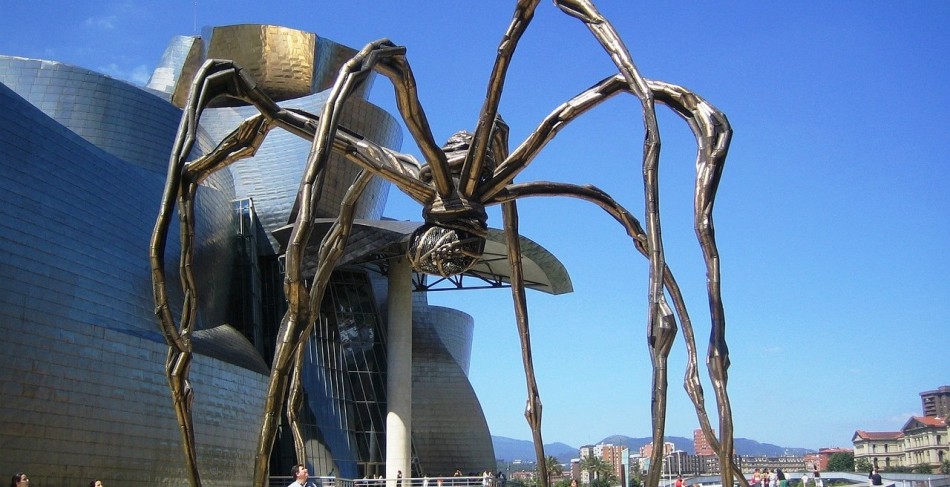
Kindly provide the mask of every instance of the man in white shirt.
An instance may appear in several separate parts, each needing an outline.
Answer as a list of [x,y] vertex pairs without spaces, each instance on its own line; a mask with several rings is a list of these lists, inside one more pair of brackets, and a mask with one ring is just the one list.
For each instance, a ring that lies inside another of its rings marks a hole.
[[292,474],[295,478],[295,481],[291,483],[288,487],[306,487],[308,482],[309,472],[305,465],[299,464],[292,467]]

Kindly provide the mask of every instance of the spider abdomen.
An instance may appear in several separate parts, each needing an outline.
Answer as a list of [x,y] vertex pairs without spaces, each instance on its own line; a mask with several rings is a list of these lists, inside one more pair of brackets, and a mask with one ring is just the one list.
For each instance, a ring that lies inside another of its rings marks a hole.
[[414,231],[410,237],[407,255],[413,268],[420,272],[447,277],[463,273],[473,267],[480,259],[484,251],[485,241],[483,237],[461,230],[453,229],[431,224],[425,224]]

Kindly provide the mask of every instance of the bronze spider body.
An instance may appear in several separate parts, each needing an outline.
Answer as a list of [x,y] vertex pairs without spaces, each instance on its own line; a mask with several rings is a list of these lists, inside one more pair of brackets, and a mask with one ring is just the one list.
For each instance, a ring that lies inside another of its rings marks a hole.
[[[501,205],[512,273],[511,285],[528,391],[525,415],[533,434],[542,486],[547,484],[541,429],[541,404],[535,379],[518,236],[517,199],[539,196],[566,196],[593,202],[616,219],[650,263],[648,340],[653,366],[653,444],[662,444],[665,429],[668,355],[677,331],[677,316],[683,329],[689,357],[685,385],[707,438],[721,459],[723,485],[733,484],[732,414],[726,389],[729,361],[719,283],[719,262],[712,222],[713,202],[732,133],[725,116],[702,98],[680,86],[641,77],[619,35],[589,0],[554,0],[560,10],[584,22],[613,60],[619,73],[604,79],[553,110],[519,146],[509,152],[507,126],[497,114],[508,65],[539,1],[520,0],[500,45],[475,132],[457,134],[442,148],[435,143],[417,93],[405,48],[383,39],[369,44],[343,66],[320,115],[282,108],[272,101],[241,68],[228,61],[208,60],[196,76],[171,156],[168,178],[150,247],[156,312],[169,347],[166,368],[181,430],[191,484],[200,486],[191,416],[192,391],[188,382],[193,327],[198,300],[191,264],[194,234],[193,202],[199,183],[210,174],[238,160],[253,155],[271,129],[277,126],[314,142],[298,194],[297,212],[286,253],[285,291],[289,307],[279,330],[257,452],[254,485],[264,486],[280,411],[285,402],[292,427],[300,401],[297,375],[303,346],[316,319],[329,277],[342,253],[353,223],[353,205],[372,176],[383,177],[421,205],[425,224],[411,236],[407,256],[416,271],[445,276],[463,273],[479,260],[484,244],[488,206]],[[553,182],[514,183],[514,179],[562,127],[618,92],[633,94],[642,106],[645,131],[643,158],[646,228],[611,197],[595,187]],[[694,200],[695,226],[706,264],[712,326],[707,364],[718,407],[719,437],[710,425],[698,376],[695,343],[684,300],[664,258],[659,219],[657,177],[660,143],[654,108],[656,102],[669,106],[689,124],[697,140],[697,175]],[[374,69],[393,83],[398,108],[426,163],[420,164],[411,156],[393,151],[356,136],[339,125],[337,118],[347,97]],[[313,212],[321,194],[327,159],[335,151],[363,169],[345,195],[337,219],[320,246],[317,269],[309,288],[301,277],[304,250],[313,230]],[[190,161],[186,159],[195,141],[198,120],[204,107],[221,95],[255,105],[260,113],[247,119],[208,154]],[[185,296],[181,320],[176,324],[168,304],[164,265],[165,242],[176,201],[181,221],[181,278]],[[658,486],[663,450],[655,447],[646,486]],[[303,462],[303,444],[294,426],[298,457]]]

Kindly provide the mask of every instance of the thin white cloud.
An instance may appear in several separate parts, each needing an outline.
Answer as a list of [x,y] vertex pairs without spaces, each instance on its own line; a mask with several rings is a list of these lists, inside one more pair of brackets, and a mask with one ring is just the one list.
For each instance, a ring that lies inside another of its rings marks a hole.
[[113,30],[116,26],[118,15],[105,15],[107,16],[92,17],[88,18],[84,21],[84,25],[87,27],[100,30]]
[[141,64],[131,69],[129,81],[137,85],[144,86],[148,81],[151,75],[152,70],[148,65]]
[[101,3],[98,15],[94,15],[85,19],[83,25],[87,28],[99,31],[110,31],[122,28],[122,26],[134,25],[136,21],[141,21],[147,17],[147,7],[131,0],[120,0],[122,1],[105,2]]

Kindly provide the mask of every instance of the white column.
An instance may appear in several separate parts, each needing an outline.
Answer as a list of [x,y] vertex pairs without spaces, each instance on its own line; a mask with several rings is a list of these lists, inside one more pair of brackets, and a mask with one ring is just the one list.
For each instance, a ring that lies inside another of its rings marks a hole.
[[396,479],[399,471],[405,479],[411,476],[410,463],[411,457],[412,345],[412,329],[411,266],[404,256],[390,263],[388,279],[387,403],[388,407],[386,422],[386,474],[388,487],[396,487]]

